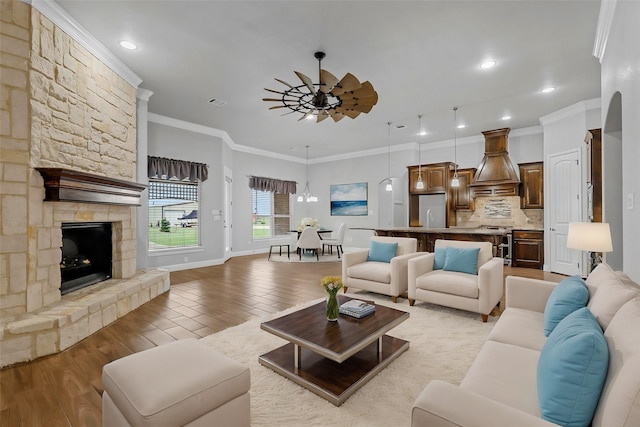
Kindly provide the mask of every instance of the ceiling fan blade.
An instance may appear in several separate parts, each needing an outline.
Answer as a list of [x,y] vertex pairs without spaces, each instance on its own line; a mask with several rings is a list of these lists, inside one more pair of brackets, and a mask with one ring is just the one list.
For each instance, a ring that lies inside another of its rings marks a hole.
[[295,87],[288,83],[280,79],[276,78],[273,78],[277,81],[291,88],[291,89],[295,89]]
[[263,101],[270,101],[281,102],[284,100],[281,98],[262,98]]
[[321,110],[323,111],[319,111],[316,123],[319,123],[329,117],[329,114],[326,112],[328,111]]
[[279,91],[266,88],[264,88],[264,90],[274,93],[282,95],[285,95],[285,92],[281,92]]
[[324,93],[329,93],[335,86],[339,82],[338,78],[331,73],[321,68],[320,73],[320,80],[321,88]]
[[336,110],[336,111],[341,113],[350,118],[355,119],[360,113],[360,112],[349,108],[341,107]]
[[338,96],[346,92],[353,91],[361,87],[361,83],[359,81],[355,76],[348,72],[337,84],[332,90],[331,93],[334,96]]
[[344,114],[338,112],[334,110],[329,110],[329,114],[335,122],[337,122],[341,120],[345,117]]
[[311,79],[305,75],[297,71],[294,72],[307,87],[310,91],[311,93],[315,94],[316,90]]

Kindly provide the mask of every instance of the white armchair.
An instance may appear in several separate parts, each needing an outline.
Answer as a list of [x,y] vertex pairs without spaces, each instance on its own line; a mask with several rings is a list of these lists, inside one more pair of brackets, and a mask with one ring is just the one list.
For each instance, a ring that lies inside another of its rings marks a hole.
[[368,261],[370,250],[366,249],[347,252],[343,253],[342,264],[342,278],[345,292],[350,287],[391,296],[393,302],[397,302],[397,297],[407,290],[407,263],[410,259],[422,255],[416,252],[418,241],[414,238],[409,238],[378,236],[372,236],[371,242],[398,244],[395,256],[391,257],[390,262]]
[[473,312],[480,313],[484,322],[488,321],[488,316],[501,299],[504,292],[503,277],[504,259],[493,256],[492,244],[488,242],[474,242],[447,240],[435,240],[435,251],[441,250],[448,246],[462,249],[479,248],[477,259],[477,274],[471,274],[467,272],[454,271],[450,269],[434,269],[434,263],[435,253],[428,253],[412,259],[408,263],[408,294],[410,306],[417,300]]

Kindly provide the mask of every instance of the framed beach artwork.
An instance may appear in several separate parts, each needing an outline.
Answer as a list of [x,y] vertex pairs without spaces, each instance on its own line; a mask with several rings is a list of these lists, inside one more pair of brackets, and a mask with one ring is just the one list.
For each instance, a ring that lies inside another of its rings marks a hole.
[[368,185],[365,181],[361,183],[331,185],[330,192],[331,216],[368,216]]

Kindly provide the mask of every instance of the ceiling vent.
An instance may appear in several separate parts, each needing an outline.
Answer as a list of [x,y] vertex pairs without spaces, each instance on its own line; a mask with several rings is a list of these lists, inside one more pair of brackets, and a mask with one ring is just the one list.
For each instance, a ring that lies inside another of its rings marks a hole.
[[208,103],[219,107],[223,107],[228,103],[218,98],[212,98],[208,100]]
[[520,182],[516,171],[509,157],[507,149],[507,138],[510,128],[503,128],[494,130],[482,132],[485,137],[485,153],[481,163],[478,167],[473,181],[470,185],[471,191],[473,197],[484,196],[518,196]]

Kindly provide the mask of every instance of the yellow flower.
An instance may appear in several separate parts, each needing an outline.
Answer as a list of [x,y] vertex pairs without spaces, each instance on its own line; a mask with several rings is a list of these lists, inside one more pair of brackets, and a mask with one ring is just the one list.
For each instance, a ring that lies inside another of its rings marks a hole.
[[321,279],[321,283],[325,290],[330,293],[334,293],[340,290],[343,286],[342,278],[339,276],[326,276]]

